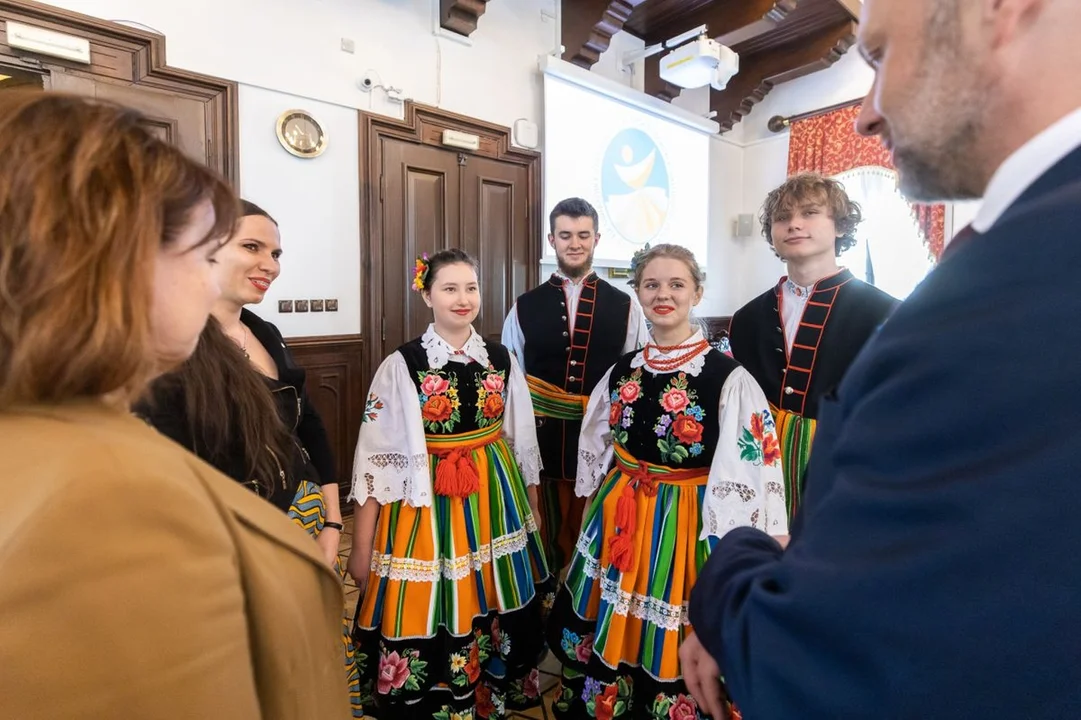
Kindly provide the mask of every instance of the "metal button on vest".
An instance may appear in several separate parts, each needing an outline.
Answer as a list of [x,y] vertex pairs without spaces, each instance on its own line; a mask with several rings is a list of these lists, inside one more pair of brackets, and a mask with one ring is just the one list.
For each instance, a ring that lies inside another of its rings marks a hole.
[[571,360],[570,363],[571,366],[575,366],[578,364],[577,361],[573,360]]
[[566,353],[570,353],[571,352],[571,348],[570,347],[566,347],[565,351]]
[[567,316],[563,315],[561,319],[564,321],[568,320],[567,319]]
[[561,334],[565,337],[568,337],[569,334],[568,331],[565,331]]
[[789,395],[793,394],[794,390],[794,388],[790,386],[786,386],[784,389],[784,394]]
[[776,327],[776,331],[780,333],[783,333],[783,329],[780,327]]
[[782,352],[783,354],[784,350],[781,348],[776,348],[774,349],[778,352]]
[[570,382],[574,382],[578,379],[574,376],[569,376],[568,379]]

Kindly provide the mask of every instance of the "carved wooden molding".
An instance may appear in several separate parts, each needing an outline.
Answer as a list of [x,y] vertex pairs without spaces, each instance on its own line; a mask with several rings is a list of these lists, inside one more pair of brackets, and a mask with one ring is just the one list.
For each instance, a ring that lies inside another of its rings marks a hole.
[[488,0],[440,0],[440,23],[442,28],[468,37],[477,27],[479,18],[484,14]]
[[708,28],[708,34],[723,44],[730,46],[746,38],[737,37],[737,33],[749,33],[748,37],[758,35],[776,26],[797,8],[799,0],[742,0],[738,2],[716,2],[688,15],[681,16],[677,21],[670,22],[652,32],[644,39],[647,44],[664,41],[694,27],[705,24]]
[[47,71],[54,68],[91,77],[105,77],[129,83],[181,94],[208,102],[211,108],[208,118],[208,137],[215,141],[208,149],[207,163],[221,173],[234,187],[239,188],[238,90],[235,82],[169,67],[166,63],[166,41],[164,36],[28,0],[0,0],[0,20],[10,20],[81,37],[91,41],[91,56],[108,58],[113,64],[106,68],[93,63],[89,66],[56,58],[40,56],[6,48],[6,32],[0,44],[0,54],[11,53],[25,67],[36,67]]
[[730,130],[762,100],[776,84],[788,81],[831,66],[854,44],[856,37],[856,24],[850,20],[823,29],[810,37],[801,39],[787,48],[780,48],[741,59],[740,71],[729,83],[728,87],[722,92],[712,92],[710,108],[718,114],[715,119],[719,124],[722,132]]
[[574,0],[574,2],[563,2],[561,28],[564,50],[562,58],[588,70],[597,62],[601,54],[608,49],[612,36],[621,31],[635,8],[647,0]]

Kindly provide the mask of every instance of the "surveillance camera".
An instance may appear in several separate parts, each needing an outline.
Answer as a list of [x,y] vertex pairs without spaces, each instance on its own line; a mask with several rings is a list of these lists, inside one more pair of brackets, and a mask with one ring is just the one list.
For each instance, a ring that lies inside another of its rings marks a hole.
[[368,92],[377,84],[372,74],[366,74],[358,81],[358,87],[363,91]]

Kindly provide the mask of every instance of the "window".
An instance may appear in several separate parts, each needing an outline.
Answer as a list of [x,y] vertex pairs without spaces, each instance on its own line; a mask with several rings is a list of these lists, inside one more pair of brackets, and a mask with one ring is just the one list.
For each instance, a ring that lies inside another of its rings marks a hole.
[[868,166],[850,170],[833,177],[844,185],[849,197],[860,205],[864,219],[857,229],[857,245],[840,256],[839,262],[852,271],[855,276],[872,284],[898,299],[904,300],[924,278],[934,265],[933,259],[923,239],[909,204],[897,189],[897,173],[890,169]]

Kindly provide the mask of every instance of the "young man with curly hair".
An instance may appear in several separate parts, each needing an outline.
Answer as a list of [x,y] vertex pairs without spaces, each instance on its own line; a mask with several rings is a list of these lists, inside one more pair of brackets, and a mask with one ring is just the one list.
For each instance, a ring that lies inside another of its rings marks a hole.
[[836,258],[856,243],[855,231],[862,218],[858,204],[849,198],[840,182],[816,174],[805,173],[794,176],[768,194],[759,216],[765,241],[787,265],[787,273],[777,284],[742,307],[733,317],[729,330],[732,355],[755,377],[771,403],[780,439],[790,521],[798,509],[802,492],[802,479],[812,443],[820,399],[835,388],[866,341],[898,302],[886,293],[855,278],[850,271],[839,266]]

